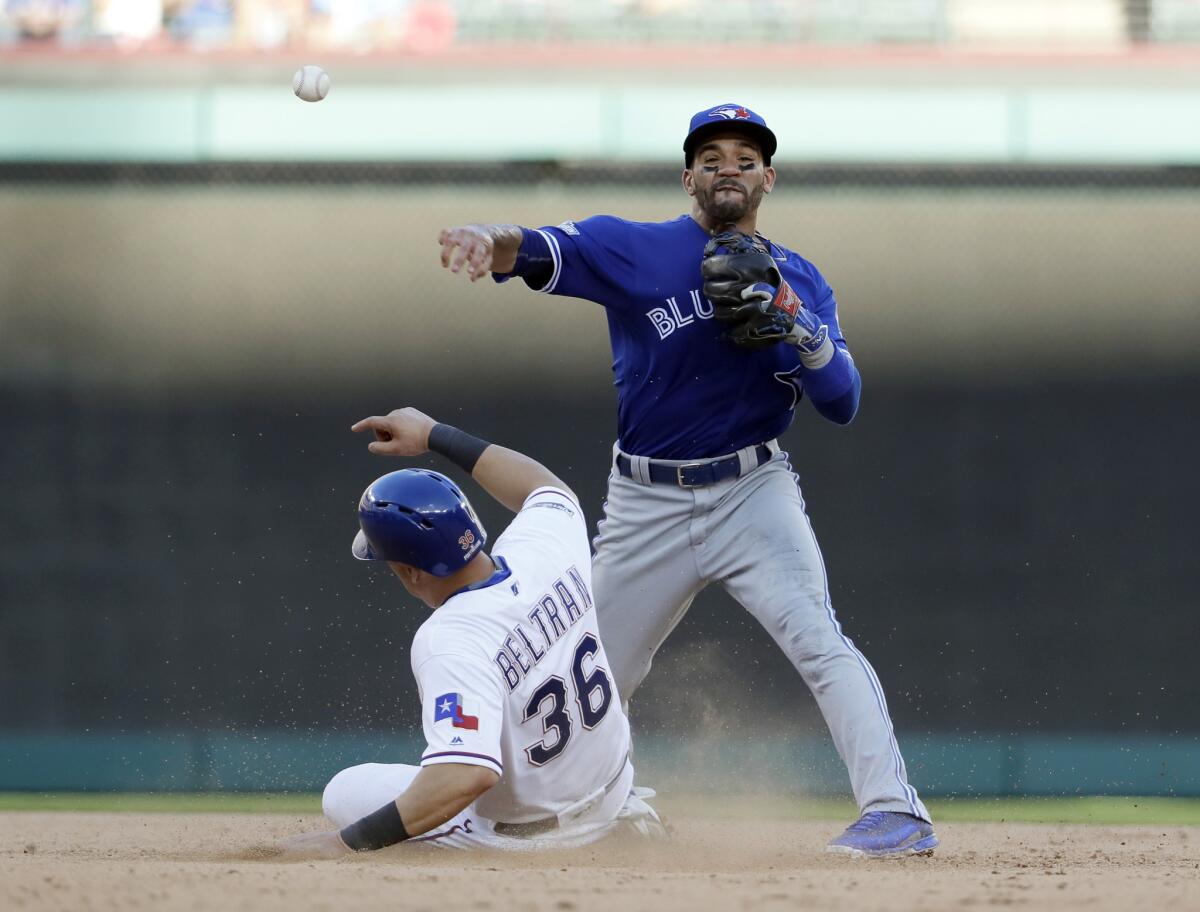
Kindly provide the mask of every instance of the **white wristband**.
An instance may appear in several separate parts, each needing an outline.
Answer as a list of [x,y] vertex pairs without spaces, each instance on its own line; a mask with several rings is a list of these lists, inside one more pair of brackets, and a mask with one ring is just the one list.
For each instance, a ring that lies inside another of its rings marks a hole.
[[805,368],[818,369],[827,365],[832,359],[836,352],[836,345],[827,337],[821,346],[814,352],[799,350],[800,359]]

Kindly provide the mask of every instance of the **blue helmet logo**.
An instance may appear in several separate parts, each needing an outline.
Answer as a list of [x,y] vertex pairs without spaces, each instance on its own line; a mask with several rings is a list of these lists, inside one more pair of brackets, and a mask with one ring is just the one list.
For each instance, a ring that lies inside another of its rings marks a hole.
[[447,477],[437,472],[421,469],[406,469],[386,474],[371,484],[360,498],[358,509],[360,529],[351,550],[358,560],[381,560],[405,563],[440,577],[446,577],[465,566],[486,544],[486,532],[462,490]]
[[744,107],[734,107],[727,106],[720,107],[709,112],[709,117],[720,117],[727,120],[744,119],[749,119],[751,116],[750,112]]

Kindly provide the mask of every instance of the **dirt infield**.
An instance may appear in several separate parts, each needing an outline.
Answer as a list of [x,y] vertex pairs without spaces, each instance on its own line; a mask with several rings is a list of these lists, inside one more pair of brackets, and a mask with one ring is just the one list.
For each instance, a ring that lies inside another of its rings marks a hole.
[[581,851],[524,855],[472,854],[412,846],[337,861],[285,864],[264,860],[265,848],[286,835],[322,826],[321,817],[291,814],[0,813],[0,908],[7,910],[308,910],[439,909],[524,910],[791,910],[947,910],[996,905],[1032,909],[1200,909],[1200,829],[1181,827],[1126,827],[947,823],[938,826],[943,845],[933,857],[867,862],[822,854],[821,845],[840,828],[831,822],[721,821],[691,813],[673,814],[674,839],[660,844],[614,840]]

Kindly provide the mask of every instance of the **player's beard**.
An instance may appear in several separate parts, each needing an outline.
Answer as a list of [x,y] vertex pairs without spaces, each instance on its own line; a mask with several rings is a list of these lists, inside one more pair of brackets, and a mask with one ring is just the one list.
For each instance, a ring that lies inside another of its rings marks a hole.
[[741,220],[748,214],[756,211],[760,204],[764,193],[764,188],[761,182],[756,186],[749,188],[739,185],[745,193],[726,194],[720,199],[716,198],[718,191],[714,188],[719,185],[714,181],[714,186],[704,190],[697,189],[698,202],[702,211],[716,224],[735,223]]

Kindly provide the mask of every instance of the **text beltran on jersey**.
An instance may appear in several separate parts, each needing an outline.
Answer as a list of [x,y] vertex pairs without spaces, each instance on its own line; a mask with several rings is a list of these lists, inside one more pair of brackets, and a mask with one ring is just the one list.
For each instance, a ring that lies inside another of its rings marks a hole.
[[[532,635],[519,623],[511,629],[494,658],[504,677],[510,692],[518,686],[523,678],[537,665],[551,647],[593,606],[592,597],[578,569],[572,565],[565,578],[558,578],[548,591],[539,598],[535,606],[527,615],[539,632]],[[539,648],[537,641],[544,643],[544,648]]]
[[437,697],[435,703],[434,724],[449,719],[455,728],[461,728],[469,730],[478,730],[479,726],[478,716],[467,715],[464,711],[464,703],[462,695],[457,693],[448,693]]

